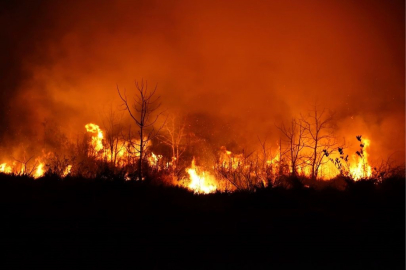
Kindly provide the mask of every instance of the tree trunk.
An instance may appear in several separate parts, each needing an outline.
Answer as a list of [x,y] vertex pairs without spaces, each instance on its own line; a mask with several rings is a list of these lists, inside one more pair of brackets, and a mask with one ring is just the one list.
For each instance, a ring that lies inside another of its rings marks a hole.
[[143,163],[143,157],[144,153],[143,152],[144,148],[143,133],[143,127],[141,127],[140,130],[140,147],[139,151],[140,155],[139,159],[138,176],[140,181],[142,181],[143,171],[142,173]]

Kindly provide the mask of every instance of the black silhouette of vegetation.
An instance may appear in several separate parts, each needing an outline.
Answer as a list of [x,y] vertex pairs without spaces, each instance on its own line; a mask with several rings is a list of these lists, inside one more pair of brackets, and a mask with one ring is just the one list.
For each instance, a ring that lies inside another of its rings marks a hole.
[[[255,193],[243,190],[232,193],[216,193],[203,196],[194,194],[183,188],[158,184],[151,181],[125,181],[124,176],[108,178],[103,174],[92,179],[69,176],[63,179],[53,175],[47,175],[36,180],[26,175],[17,176],[0,174],[0,202],[2,217],[1,225],[4,269],[25,267],[36,268],[96,268],[181,269],[342,269],[404,269],[404,199],[405,177],[401,175],[393,176],[381,182],[365,180],[353,182],[343,176],[330,181],[316,181],[311,178],[301,179],[309,188],[303,185],[288,189],[281,187],[257,189]],[[163,176],[158,173],[150,176],[157,179]]]
[[142,80],[141,83],[135,82],[136,90],[137,90],[134,98],[132,102],[127,99],[126,92],[122,94],[117,85],[117,91],[121,100],[122,100],[124,109],[128,112],[131,118],[135,124],[137,129],[138,141],[134,141],[132,137],[129,135],[128,143],[129,147],[128,149],[130,153],[135,153],[139,155],[138,164],[138,179],[141,180],[144,178],[143,170],[145,166],[145,157],[149,147],[149,143],[158,136],[159,132],[162,128],[162,126],[157,129],[154,126],[162,112],[157,112],[161,105],[160,100],[160,96],[156,96],[157,86],[152,91],[148,89],[148,84]]

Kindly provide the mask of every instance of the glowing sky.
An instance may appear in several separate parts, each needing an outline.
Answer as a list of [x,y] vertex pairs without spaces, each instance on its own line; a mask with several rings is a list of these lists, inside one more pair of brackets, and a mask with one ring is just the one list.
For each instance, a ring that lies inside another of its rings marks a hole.
[[405,139],[405,38],[404,1],[134,1],[7,1],[2,4],[0,16],[2,41],[0,45],[1,57],[0,103],[1,123],[0,133],[6,140],[38,133],[44,118],[62,121],[71,130],[96,119],[102,110],[118,100],[116,85],[131,91],[134,80],[147,79],[151,85],[157,84],[165,108],[200,115],[203,120],[220,122],[212,125],[214,136],[230,137],[229,143],[235,142],[247,143],[256,135],[277,138],[275,123],[304,112],[315,102],[336,112],[339,136],[351,138],[361,133],[371,139],[371,156],[382,157],[394,154],[398,160],[404,160]]

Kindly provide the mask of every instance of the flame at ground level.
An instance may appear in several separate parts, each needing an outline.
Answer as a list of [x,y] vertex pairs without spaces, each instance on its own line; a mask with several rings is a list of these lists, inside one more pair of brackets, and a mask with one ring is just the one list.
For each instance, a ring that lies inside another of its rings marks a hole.
[[36,169],[34,174],[34,178],[38,178],[44,175],[45,171],[44,170],[44,163],[39,163],[39,164]]
[[195,193],[202,193],[206,194],[215,192],[217,188],[215,184],[213,184],[217,182],[215,177],[211,175],[207,172],[203,171],[199,174],[198,172],[195,165],[195,160],[193,159],[191,167],[187,169],[190,179],[191,183],[187,187]]
[[[279,153],[273,157],[268,153],[246,156],[242,153],[238,154],[228,151],[223,145],[218,152],[217,161],[213,164],[211,172],[195,165],[195,159],[193,159],[191,166],[186,169],[187,177],[181,180],[187,183],[180,184],[196,193],[208,194],[217,191],[231,191],[243,189],[254,189],[258,187],[265,187],[276,182],[279,176],[293,173],[288,155],[281,155],[281,147],[278,145]],[[85,125],[86,131],[91,134],[87,144],[89,150],[86,154],[94,168],[95,164],[109,163],[114,169],[118,168],[125,171],[125,179],[130,180],[129,172],[134,169],[140,157],[137,147],[138,142],[133,137],[130,142],[122,138],[117,141],[115,147],[110,149],[107,141],[103,135],[103,131],[98,125],[90,123]],[[368,149],[371,140],[365,139],[361,140],[359,135],[361,149],[351,156],[348,162],[339,168],[333,161],[332,156],[337,159],[337,151],[330,156],[326,155],[318,170],[317,178],[325,180],[331,179],[341,174],[348,176],[355,180],[363,179],[372,177],[372,169],[368,162]],[[16,160],[11,163],[0,163],[0,172],[9,174],[24,175],[29,175],[35,178],[42,177],[50,167],[49,162],[57,153],[51,152],[35,159],[35,163],[30,165],[25,158],[21,161]],[[151,169],[159,171],[164,170],[173,171],[172,162],[168,161],[174,157],[166,157],[147,151],[144,157]],[[78,173],[78,163],[71,163],[75,158],[58,165],[57,174],[62,177]],[[309,159],[297,165],[297,173],[302,176],[311,177],[312,167]],[[304,158],[308,153],[303,153]]]
[[361,146],[362,147],[361,151],[357,152],[358,156],[353,155],[353,159],[358,159],[358,160],[354,165],[350,167],[350,173],[351,177],[355,180],[359,180],[363,178],[370,178],[372,175],[372,169],[368,162],[368,158],[369,156],[367,150],[367,149],[370,145],[370,140],[366,139],[363,139]]
[[92,136],[92,141],[91,143],[95,150],[98,151],[102,150],[103,149],[103,145],[102,141],[104,137],[102,132],[98,125],[91,123],[85,125],[87,132],[96,134],[96,136]]
[[12,173],[12,168],[9,164],[8,166],[7,163],[3,163],[1,164],[0,165],[0,172],[9,174]]

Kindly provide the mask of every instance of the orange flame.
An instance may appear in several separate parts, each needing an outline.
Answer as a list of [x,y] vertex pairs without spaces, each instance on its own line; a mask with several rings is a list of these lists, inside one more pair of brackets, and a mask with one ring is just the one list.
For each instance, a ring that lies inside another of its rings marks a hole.
[[202,193],[207,194],[215,192],[217,188],[215,184],[213,184],[217,182],[214,176],[213,176],[207,172],[203,171],[204,172],[199,173],[195,165],[195,159],[193,159],[192,162],[191,167],[187,169],[191,182],[188,186],[188,188],[196,193]]
[[102,140],[103,142],[103,133],[99,127],[98,125],[91,123],[85,125],[87,132],[95,134],[95,135],[92,136],[92,140],[91,143],[95,151],[98,152],[104,148],[103,145]]
[[36,169],[33,175],[34,178],[38,178],[43,176],[45,172],[44,169],[44,163],[39,163],[39,164]]
[[8,163],[3,163],[1,164],[0,165],[0,172],[8,174],[12,173],[12,167],[8,165],[6,164]]
[[[230,181],[229,174],[234,172],[242,174],[248,181],[253,181],[247,184],[254,186],[261,181],[265,187],[269,181],[273,181],[277,178],[279,173],[289,173],[289,160],[286,160],[278,154],[272,158],[272,156],[267,154],[268,160],[262,160],[257,155],[257,159],[246,157],[242,154],[235,154],[228,150],[223,146],[219,150],[217,163],[213,165],[214,172],[212,173],[196,166],[194,158],[190,167],[185,170],[189,176],[182,185],[196,193],[201,193],[206,194],[215,192],[217,190],[232,190],[236,188],[244,188],[246,183],[235,183]],[[97,125],[92,123],[85,124],[86,131],[91,134],[91,138],[90,145],[92,153],[97,153],[94,157],[98,160],[109,160],[109,156],[113,160],[114,155],[114,166],[125,166],[134,164],[134,158],[139,159],[139,151],[136,150],[137,142],[133,141],[130,149],[127,141],[121,140],[115,154],[106,145],[104,138],[102,129]],[[345,167],[345,174],[350,176],[355,180],[363,179],[372,177],[372,169],[368,161],[369,156],[368,153],[371,141],[367,139],[363,139],[361,145],[361,150],[351,156],[352,162]],[[21,162],[5,163],[0,164],[0,172],[10,174],[28,174],[37,179],[45,174],[45,163],[49,158],[50,153],[36,159],[34,167]],[[331,179],[340,174],[340,170],[333,162],[329,162],[326,155],[326,160],[321,163],[318,169],[318,178],[326,180]],[[162,162],[163,156],[148,151],[145,158],[150,166],[160,170],[168,169],[172,166],[172,162],[166,160]],[[301,175],[310,177],[312,173],[311,161],[303,161],[297,167],[297,172]],[[68,165],[64,169],[60,176],[65,177],[71,173],[72,165]],[[129,181],[128,171],[125,175],[125,179]]]
[[159,160],[162,158],[162,155],[155,155],[152,151],[151,153],[151,157],[150,155],[147,159],[150,166],[152,166],[157,167],[158,165]]
[[237,169],[241,164],[243,156],[242,154],[234,154],[230,151],[226,150],[226,149],[223,145],[220,149],[219,166],[228,169]]
[[68,165],[65,169],[63,175],[62,173],[62,177],[65,177],[70,174],[72,166],[73,165]]
[[350,166],[350,174],[354,180],[359,180],[365,178],[370,178],[372,175],[372,169],[371,167],[368,163],[368,157],[367,148],[368,148],[370,144],[370,140],[366,139],[363,139],[363,146],[364,144],[362,157],[356,156],[357,155],[352,156],[353,160],[358,160],[354,165]]

